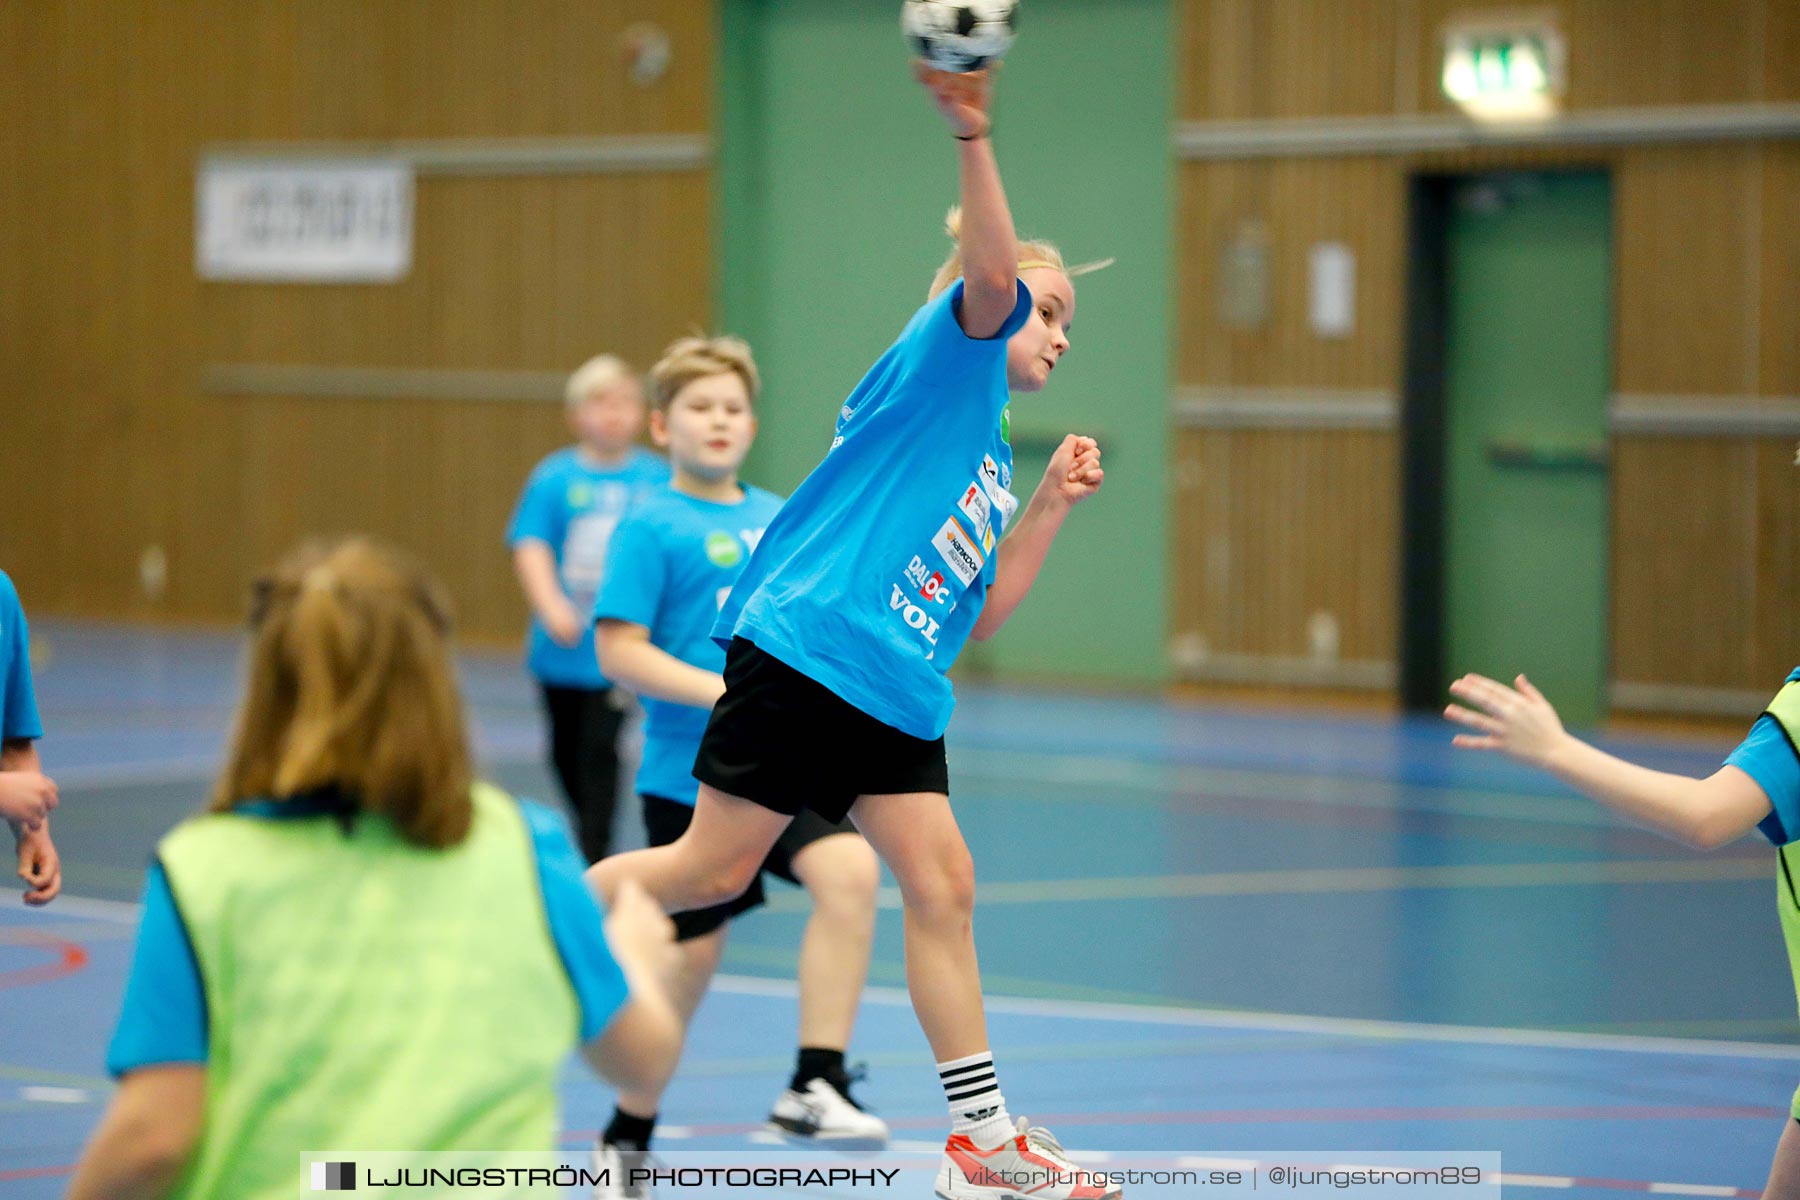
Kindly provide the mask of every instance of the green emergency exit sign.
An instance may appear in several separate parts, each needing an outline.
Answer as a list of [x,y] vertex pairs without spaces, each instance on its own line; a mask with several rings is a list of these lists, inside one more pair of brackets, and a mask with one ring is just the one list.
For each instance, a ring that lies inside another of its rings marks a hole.
[[1564,88],[1566,49],[1561,33],[1551,24],[1469,24],[1446,29],[1441,79],[1443,94],[1475,118],[1489,120],[1545,118],[1555,114]]

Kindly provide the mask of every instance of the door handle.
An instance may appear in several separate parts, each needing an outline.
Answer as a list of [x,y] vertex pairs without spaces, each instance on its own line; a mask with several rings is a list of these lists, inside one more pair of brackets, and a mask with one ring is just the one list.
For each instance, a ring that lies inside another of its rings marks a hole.
[[1605,441],[1567,443],[1498,439],[1487,442],[1486,453],[1488,460],[1496,466],[1558,471],[1606,471],[1610,462],[1610,448]]

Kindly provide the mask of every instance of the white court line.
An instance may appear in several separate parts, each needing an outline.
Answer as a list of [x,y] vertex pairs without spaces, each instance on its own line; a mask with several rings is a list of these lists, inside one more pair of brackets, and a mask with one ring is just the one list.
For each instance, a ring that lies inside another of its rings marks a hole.
[[142,908],[139,903],[80,897],[65,894],[59,896],[48,905],[40,908],[28,908],[20,910],[26,917],[52,919],[60,917],[73,916],[126,924],[136,924]]
[[1379,811],[1408,811],[1597,828],[1633,828],[1601,807],[1576,797],[1454,785],[1403,782],[1372,775],[1356,776],[1288,769],[1232,767],[1166,761],[1154,762],[1100,755],[1067,755],[961,746],[951,751],[952,772],[990,779],[1028,779],[1054,782],[1065,788],[1081,785],[1151,792],[1163,797],[1173,789],[1222,792],[1234,798],[1263,798],[1310,803],[1322,808],[1364,808]]
[[1712,1197],[1734,1197],[1738,1195],[1738,1188],[1713,1185],[1662,1183],[1653,1182],[1648,1185],[1647,1190],[1652,1193]]
[[[1773,867],[1768,856],[1715,858],[1462,864],[1434,866],[1294,869],[984,882],[978,885],[977,906],[1225,897],[1582,886],[1608,884],[1704,883],[1758,881],[1772,877]],[[770,911],[792,912],[810,909],[810,899],[801,892],[783,892],[766,902]],[[877,907],[886,911],[903,908],[899,889],[886,885],[877,892]]]
[[[1454,786],[1408,784],[1372,777],[1343,777],[1275,769],[1259,770],[1169,762],[1145,763],[1127,758],[1096,755],[1064,755],[961,746],[951,756],[955,773],[980,779],[1027,780],[1054,783],[1065,789],[1073,785],[1166,794],[1172,787],[1202,792],[1215,789],[1236,796],[1298,800],[1323,808],[1366,808],[1384,811],[1435,811],[1447,814],[1601,828],[1625,827],[1602,809],[1575,799]],[[64,787],[102,787],[210,781],[217,774],[224,748],[210,755],[116,763],[52,765],[49,772]],[[539,748],[510,747],[481,757],[481,763],[499,766],[535,762],[543,755]],[[1330,785],[1325,792],[1312,787],[1297,795],[1296,782]],[[1408,793],[1407,804],[1400,804],[1400,792]]]
[[62,766],[51,762],[45,764],[45,770],[61,787],[92,788],[119,787],[135,785],[149,786],[182,783],[206,783],[216,775],[220,767],[221,754],[170,759],[166,758],[138,762],[104,763]]
[[[66,765],[46,764],[46,771],[62,788],[101,788],[164,785],[184,783],[210,784],[219,772],[224,753],[223,749],[212,755],[154,759],[131,762]],[[510,749],[503,753],[479,755],[480,766],[509,766],[538,762],[542,756],[540,752]]]
[[[984,1006],[991,1012],[1196,1027],[1241,1029],[1392,1041],[1417,1041],[1765,1060],[1800,1061],[1800,1045],[1773,1043],[1455,1025],[1147,1005],[1075,1000],[988,996]],[[48,908],[68,914],[118,922],[136,922],[139,904],[62,895]],[[713,983],[713,991],[792,999],[798,996],[794,981],[720,974]],[[868,986],[863,995],[871,1003],[910,1007],[910,998],[904,989]]]
[[[989,1012],[1135,1023],[1314,1034],[1318,1036],[1599,1051],[1767,1060],[1800,1061],[1800,1045],[1436,1024],[1367,1019],[1343,1018],[1072,1000],[988,996],[984,1005]],[[714,980],[713,991],[783,998],[797,997],[797,987],[793,981],[721,974]],[[910,998],[902,988],[868,987],[863,994],[868,1003],[910,1007]]]

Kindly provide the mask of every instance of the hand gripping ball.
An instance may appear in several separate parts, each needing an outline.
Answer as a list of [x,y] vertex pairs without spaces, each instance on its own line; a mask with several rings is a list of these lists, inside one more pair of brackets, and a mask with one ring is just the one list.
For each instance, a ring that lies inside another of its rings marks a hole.
[[977,70],[1004,56],[1015,37],[1017,0],[905,0],[901,20],[903,32],[919,56],[937,70],[961,73]]

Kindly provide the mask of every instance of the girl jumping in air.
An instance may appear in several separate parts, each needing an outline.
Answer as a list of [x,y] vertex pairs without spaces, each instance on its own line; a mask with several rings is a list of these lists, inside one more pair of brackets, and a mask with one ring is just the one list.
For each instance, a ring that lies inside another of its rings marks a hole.
[[1054,245],[1017,239],[991,144],[991,73],[945,74],[920,65],[914,69],[948,124],[959,164],[961,208],[950,220],[957,247],[938,273],[925,304],[843,404],[832,448],[770,524],[721,611],[712,636],[727,648],[723,693],[713,710],[693,769],[700,786],[691,826],[671,845],[615,856],[589,869],[589,881],[607,897],[628,880],[640,883],[671,912],[715,906],[743,893],[790,822],[805,809],[830,823],[849,816],[893,872],[903,897],[908,984],[916,1014],[933,1049],[953,1123],[935,1186],[945,1200],[1022,1195],[1088,1200],[1120,1194],[1071,1164],[1051,1134],[1009,1114],[990,1052],[972,926],[975,872],[950,806],[943,735],[955,703],[946,673],[967,640],[991,637],[1024,599],[1068,513],[1102,485],[1099,448],[1090,437],[1066,437],[1023,512],[1014,499],[1007,413],[1010,391],[1040,391],[1068,348],[1075,306],[1073,275]]

